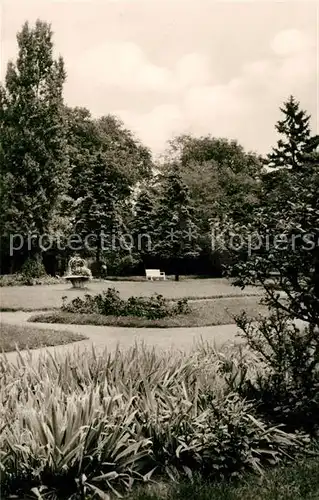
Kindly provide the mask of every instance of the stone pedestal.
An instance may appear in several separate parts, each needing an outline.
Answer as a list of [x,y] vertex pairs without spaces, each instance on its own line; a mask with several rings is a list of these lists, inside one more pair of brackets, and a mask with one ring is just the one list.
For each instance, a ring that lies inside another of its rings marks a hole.
[[90,278],[86,276],[78,276],[74,275],[76,276],[66,276],[65,278],[66,280],[71,282],[73,288],[82,289],[84,288],[85,283],[87,283],[88,282]]

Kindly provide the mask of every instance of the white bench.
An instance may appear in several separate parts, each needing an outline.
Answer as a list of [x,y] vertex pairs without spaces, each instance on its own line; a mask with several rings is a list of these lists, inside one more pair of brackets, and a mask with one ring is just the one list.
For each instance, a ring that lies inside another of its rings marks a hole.
[[145,270],[146,274],[146,278],[147,280],[149,279],[153,281],[153,279],[161,279],[165,280],[166,278],[165,273],[160,271],[159,269],[147,269]]

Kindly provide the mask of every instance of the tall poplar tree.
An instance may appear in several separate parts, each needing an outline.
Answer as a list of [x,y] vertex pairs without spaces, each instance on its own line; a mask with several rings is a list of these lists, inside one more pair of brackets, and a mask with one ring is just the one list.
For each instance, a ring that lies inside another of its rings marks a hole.
[[[65,186],[67,175],[66,143],[63,115],[63,86],[66,76],[62,58],[54,59],[51,26],[45,22],[38,20],[33,28],[26,22],[17,36],[18,52],[16,63],[9,62],[4,85],[0,85],[0,124],[1,142],[0,155],[1,183],[6,187],[3,201],[5,212],[2,222],[2,230],[6,235],[3,240],[7,241],[10,233],[20,233],[25,239],[29,233],[38,236],[48,232],[52,216]],[[35,239],[32,252],[39,253],[39,248]]]

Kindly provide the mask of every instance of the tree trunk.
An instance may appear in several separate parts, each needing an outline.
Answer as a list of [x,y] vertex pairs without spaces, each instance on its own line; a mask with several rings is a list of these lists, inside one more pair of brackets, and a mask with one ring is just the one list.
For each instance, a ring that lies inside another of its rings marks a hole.
[[314,269],[314,274],[313,278],[314,286],[314,293],[315,297],[319,300],[319,256],[318,256],[315,262]]
[[9,272],[9,274],[13,274],[14,272],[15,264],[14,266],[14,261],[13,257],[10,257]]
[[96,250],[96,258],[97,268],[101,267],[100,266],[101,258],[101,251],[99,247],[99,245]]
[[43,250],[38,248],[33,248],[29,253],[29,258],[30,258],[38,262],[43,263]]
[[97,237],[96,260],[96,267],[97,277],[101,277],[101,252],[102,244],[101,237],[99,234]]
[[178,259],[176,259],[175,268],[175,281],[178,282],[179,280],[181,268],[180,270],[180,260]]

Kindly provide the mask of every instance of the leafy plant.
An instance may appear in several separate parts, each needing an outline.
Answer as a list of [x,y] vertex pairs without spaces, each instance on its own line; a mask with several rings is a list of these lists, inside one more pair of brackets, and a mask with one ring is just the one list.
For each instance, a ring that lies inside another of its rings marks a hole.
[[195,214],[187,185],[183,181],[177,164],[172,164],[163,177],[161,189],[162,194],[159,199],[158,206],[156,210],[155,220],[154,239],[155,243],[152,247],[153,253],[159,257],[165,259],[169,259],[174,265],[175,281],[178,281],[181,274],[181,263],[184,258],[196,258],[200,253],[198,228],[195,221]]
[[126,300],[121,299],[118,291],[114,288],[108,288],[106,292],[93,296],[86,294],[83,299],[79,297],[75,298],[68,304],[63,303],[62,310],[67,312],[88,314],[93,313],[98,313],[103,315],[124,316],[130,316],[143,317],[149,319],[159,319],[180,314],[185,314],[189,312],[188,302],[186,298],[176,302],[170,301],[159,294],[155,294],[150,297],[131,297]]
[[254,377],[247,378],[241,389],[241,394],[252,400],[259,402],[259,411],[265,416],[276,422],[284,423],[289,430],[302,429],[315,434],[319,429],[319,339],[318,330],[312,325],[302,329],[297,326],[278,310],[269,317],[261,319],[257,325],[248,320],[245,314],[237,319],[237,323],[242,331],[242,335],[257,358],[258,368]]
[[[26,22],[17,35],[18,53],[16,62],[10,61],[7,68],[4,85],[0,84],[0,113],[1,147],[0,162],[1,180],[5,188],[4,192],[5,196],[1,207],[4,241],[7,251],[8,247],[9,234],[18,233],[26,239],[28,234],[36,236],[32,241],[32,246],[36,251],[40,251],[39,236],[49,233],[53,214],[58,206],[61,194],[65,190],[68,176],[68,158],[66,146],[66,133],[63,117],[63,86],[66,76],[62,57],[54,59],[53,34],[50,24],[37,19],[34,28]],[[20,254],[24,255],[28,252],[25,243]]]
[[30,285],[28,286],[37,285],[49,285],[54,284],[61,283],[62,279],[61,278],[48,275],[43,275],[38,278],[31,278],[17,273],[13,275],[6,275],[0,276],[0,287],[9,286],[21,286]]
[[21,280],[21,284],[27,285],[31,285],[35,284],[36,280],[39,279],[44,278],[46,275],[45,267],[41,261],[35,258],[36,259],[28,258],[24,263],[21,268],[20,272]]
[[260,473],[264,467],[278,463],[284,458],[304,448],[305,440],[269,425],[255,415],[255,407],[230,390],[221,368],[227,356],[208,348],[194,350],[189,356],[173,353],[159,354],[142,346],[136,346],[125,353],[118,349],[114,354],[72,351],[63,355],[42,354],[36,361],[18,354],[18,364],[12,364],[3,356],[0,360],[0,453],[2,493],[7,499],[12,494],[23,496],[32,494],[38,498],[83,499],[90,495],[104,500],[108,494],[118,495],[132,487],[137,482],[148,482],[153,478],[173,478],[177,480],[199,474],[213,478],[239,475],[248,470]]

